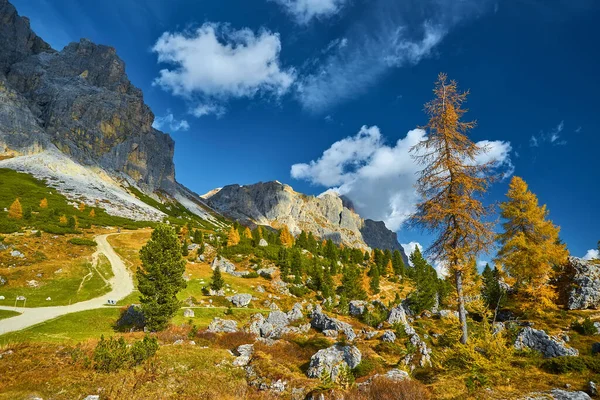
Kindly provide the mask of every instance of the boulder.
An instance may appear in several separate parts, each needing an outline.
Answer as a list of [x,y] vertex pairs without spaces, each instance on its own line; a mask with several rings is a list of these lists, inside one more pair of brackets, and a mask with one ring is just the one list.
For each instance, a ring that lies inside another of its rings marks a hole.
[[265,322],[265,318],[263,314],[259,313],[253,315],[252,316],[249,323],[245,329],[245,331],[246,331],[257,336],[261,336],[261,330],[260,332],[261,327]]
[[322,308],[320,306],[316,306],[311,313],[311,326],[314,328],[322,331],[327,330],[334,330],[345,334],[347,339],[351,341],[355,339],[356,335],[350,324],[340,321],[334,318],[328,316],[322,312]]
[[568,268],[571,276],[570,280],[570,284],[571,289],[568,294],[567,306],[571,310],[597,308],[600,306],[600,263],[596,263],[591,260],[585,260],[575,257],[569,257],[569,264]]
[[353,300],[349,302],[349,314],[353,316],[359,316],[363,314],[364,314],[365,310],[366,310],[367,302],[365,301],[357,300]]
[[396,341],[396,336],[394,332],[390,330],[388,330],[383,333],[382,338],[381,338],[383,342],[387,342],[392,343]]
[[236,294],[234,295],[226,298],[231,302],[237,307],[247,307],[250,303],[252,299],[252,295],[248,294]]
[[583,391],[575,391],[573,392],[560,389],[554,389],[550,392],[555,400],[591,400],[591,397]]
[[405,325],[409,323],[408,322],[405,310],[403,306],[402,305],[398,305],[393,308],[390,311],[387,321],[390,325],[401,324]]
[[219,289],[218,291],[212,290],[214,289],[210,289],[208,290],[209,296],[225,296],[225,292],[224,289]]
[[410,379],[409,374],[403,370],[397,369],[392,369],[386,373],[382,375],[383,374],[376,374],[363,383],[358,384],[359,387],[363,387],[371,384],[375,379],[379,378],[383,378],[393,382],[399,382],[405,380]]
[[208,332],[217,333],[222,333],[220,332],[229,333],[237,332],[237,321],[233,320],[226,320],[216,317],[211,323],[208,328]]
[[25,257],[24,254],[17,250],[12,250],[10,253],[11,256],[17,258],[23,258]]
[[596,383],[592,381],[589,381],[587,387],[587,393],[591,396],[596,396],[598,395],[598,391]]
[[7,282],[7,279],[4,277],[0,276],[0,286],[4,286]]
[[353,369],[360,363],[362,356],[360,351],[354,346],[344,346],[337,344],[328,348],[320,350],[312,356],[310,362],[307,372],[307,376],[311,378],[321,378],[328,375],[332,382],[336,381],[341,371],[346,368]]
[[261,276],[265,277],[269,279],[272,279],[277,271],[277,268],[275,267],[269,267],[267,268],[262,268],[257,270],[256,272]]
[[187,308],[184,311],[184,317],[189,318],[194,318],[195,316],[194,310]]
[[221,272],[226,272],[224,273],[232,274],[236,269],[235,265],[227,259],[223,257],[219,256],[216,256],[213,261],[211,265],[211,270],[215,270],[218,266]]
[[258,244],[259,247],[266,247],[268,246],[268,242],[263,238],[261,238]]
[[304,318],[303,310],[303,306],[299,303],[295,303],[291,310],[287,313],[287,317],[289,321],[295,321]]
[[249,364],[252,356],[254,352],[254,345],[252,344],[239,345],[236,350],[238,355],[232,364],[239,367],[244,367]]
[[544,330],[537,330],[530,327],[526,327],[520,331],[515,342],[514,347],[519,350],[522,350],[527,348],[541,352],[545,358],[549,358],[561,356],[576,356],[579,354],[577,350],[566,345],[564,341],[558,338],[550,337]]
[[255,290],[259,293],[265,293],[265,289],[262,285],[258,285]]
[[274,328],[279,329],[283,328],[289,325],[289,320],[285,312],[279,311],[271,311],[268,316],[266,322],[272,324]]

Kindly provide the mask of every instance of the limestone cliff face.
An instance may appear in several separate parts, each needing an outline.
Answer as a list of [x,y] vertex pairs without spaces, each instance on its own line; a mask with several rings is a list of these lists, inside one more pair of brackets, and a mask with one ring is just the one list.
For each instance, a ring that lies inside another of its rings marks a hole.
[[[404,253],[402,248],[395,238],[395,233],[388,230],[383,222],[377,223],[369,220],[365,221],[351,209],[346,206],[350,203],[334,193],[328,192],[317,197],[304,195],[295,191],[289,186],[274,181],[245,186],[233,185],[209,192],[205,198],[211,207],[229,217],[247,225],[268,225],[277,228],[287,225],[293,234],[298,234],[302,230],[312,233],[318,237],[333,240],[337,243],[342,243],[349,246],[362,248],[373,247],[393,250],[397,249]],[[366,227],[368,234],[368,242],[362,232]]]
[[53,144],[73,159],[85,165],[96,165],[123,176],[149,192],[159,189],[169,192],[176,188],[173,160],[174,142],[169,136],[152,128],[154,116],[144,102],[141,91],[131,84],[125,73],[125,66],[112,47],[97,45],[85,39],[68,45],[58,53],[31,31],[28,20],[18,16],[13,6],[5,0],[0,1],[0,157],[35,153]]

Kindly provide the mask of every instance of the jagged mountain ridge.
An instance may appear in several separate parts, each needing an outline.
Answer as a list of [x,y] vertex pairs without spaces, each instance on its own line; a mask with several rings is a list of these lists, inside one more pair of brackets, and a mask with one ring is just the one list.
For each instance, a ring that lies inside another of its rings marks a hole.
[[384,223],[361,218],[351,207],[351,203],[346,199],[329,190],[318,197],[310,196],[294,191],[292,187],[276,181],[243,186],[231,185],[211,191],[203,196],[211,207],[228,217],[247,225],[267,225],[278,228],[286,224],[292,233],[297,235],[302,230],[312,233],[318,237],[333,240],[338,243],[354,247],[399,250],[407,263],[404,250],[397,240],[395,233],[387,229]]
[[211,212],[198,196],[177,182],[173,160],[174,142],[170,136],[153,128],[154,115],[144,102],[141,90],[132,85],[125,72],[125,66],[112,47],[95,44],[86,39],[68,45],[58,53],[32,31],[27,18],[19,16],[14,6],[6,0],[0,0],[0,166],[27,172],[46,181],[72,199],[80,199],[89,204],[102,200],[108,213],[135,219],[160,220],[165,214],[136,198],[128,188],[133,187],[159,201],[165,198],[177,201],[202,218],[214,221]]

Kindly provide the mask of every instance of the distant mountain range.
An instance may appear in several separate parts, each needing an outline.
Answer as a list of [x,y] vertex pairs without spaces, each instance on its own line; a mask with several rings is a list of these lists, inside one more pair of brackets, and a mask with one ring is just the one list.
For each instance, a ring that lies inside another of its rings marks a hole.
[[202,198],[176,181],[173,159],[175,143],[169,135],[153,128],[154,115],[144,102],[141,90],[132,85],[125,72],[125,65],[112,47],[97,45],[85,39],[57,51],[32,31],[27,18],[19,16],[14,6],[6,0],[0,0],[0,168],[10,168],[29,173],[44,180],[68,197],[92,204],[101,204],[109,213],[139,220],[161,220],[167,215],[154,202],[181,205],[201,218],[217,223],[217,213],[249,225],[288,226],[294,234],[306,229],[321,238],[330,238],[345,245],[363,248],[372,247],[403,251],[394,234],[383,223],[362,219],[343,198],[331,193],[316,197],[304,195],[277,181],[246,186],[232,185],[213,191]]

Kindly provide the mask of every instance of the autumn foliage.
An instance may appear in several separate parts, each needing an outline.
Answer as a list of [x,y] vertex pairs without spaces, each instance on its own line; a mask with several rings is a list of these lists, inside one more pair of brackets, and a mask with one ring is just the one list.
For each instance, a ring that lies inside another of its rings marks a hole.
[[41,200],[39,206],[42,209],[47,209],[48,207],[48,200],[45,198]]
[[498,253],[496,262],[501,264],[510,277],[514,279],[515,287],[523,308],[532,310],[538,313],[545,309],[554,307],[554,301],[557,296],[555,289],[550,283],[555,274],[554,266],[560,265],[566,262],[568,255],[565,244],[561,243],[559,239],[559,229],[548,218],[548,211],[545,205],[539,206],[537,197],[529,190],[525,181],[519,177],[512,177],[507,195],[508,199],[500,205],[501,216],[504,220],[503,227],[503,233],[499,235],[497,239],[501,247]]
[[240,243],[240,236],[238,230],[233,226],[232,225],[228,233],[227,246],[234,246]]
[[247,239],[253,239],[251,230],[247,227],[246,227],[243,233],[243,236]]
[[294,244],[294,238],[287,226],[284,226],[281,230],[280,235],[280,239],[282,246],[289,248],[291,248]]
[[17,198],[10,206],[8,212],[8,216],[10,219],[14,219],[19,220],[23,218],[23,212],[21,204],[19,199]]
[[445,74],[440,74],[434,88],[435,98],[424,106],[430,119],[426,127],[428,137],[410,149],[414,158],[423,167],[417,182],[417,191],[422,200],[417,206],[417,210],[412,219],[413,223],[438,234],[433,243],[428,250],[436,259],[443,260],[454,279],[457,291],[460,318],[463,331],[461,342],[466,343],[468,336],[464,306],[463,281],[467,275],[466,271],[469,267],[469,261],[482,251],[486,251],[493,242],[492,224],[483,221],[488,211],[477,197],[486,191],[491,179],[488,175],[490,164],[477,164],[476,158],[487,150],[470,140],[467,134],[475,126],[475,122],[465,122],[461,120],[466,111],[462,107],[469,92],[459,93],[456,81],[448,82]]

